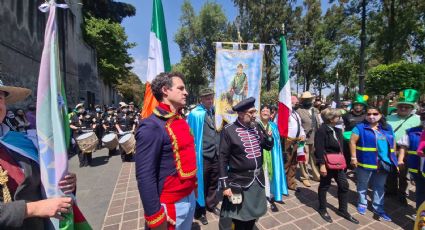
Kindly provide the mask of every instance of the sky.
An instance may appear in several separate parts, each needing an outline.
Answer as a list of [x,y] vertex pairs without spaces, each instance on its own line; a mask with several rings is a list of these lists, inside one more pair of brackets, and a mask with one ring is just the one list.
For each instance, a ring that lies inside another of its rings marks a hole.
[[[137,46],[130,50],[130,55],[134,58],[133,69],[136,74],[141,78],[146,75],[147,69],[147,63],[149,40],[149,36],[152,14],[152,0],[120,0],[118,1],[129,3],[136,7],[136,16],[125,18],[122,23],[128,36],[128,41],[137,43]],[[162,0],[167,33],[171,64],[175,64],[179,62],[181,58],[179,47],[174,41],[174,36],[180,26],[181,7],[184,1],[185,0]],[[229,21],[233,21],[238,14],[238,11],[231,0],[212,0],[221,5]],[[192,5],[196,13],[198,14],[201,8],[209,0],[191,0]],[[322,9],[327,9],[328,5],[328,0],[322,0]]]

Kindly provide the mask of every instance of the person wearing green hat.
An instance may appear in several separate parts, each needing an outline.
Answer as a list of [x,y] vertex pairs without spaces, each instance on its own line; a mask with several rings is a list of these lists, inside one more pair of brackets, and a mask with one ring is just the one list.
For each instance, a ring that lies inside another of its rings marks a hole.
[[[398,100],[396,104],[397,109],[396,113],[391,115],[387,116],[387,121],[392,127],[394,131],[395,135],[396,142],[399,142],[402,137],[406,132],[406,130],[415,127],[419,126],[421,124],[420,117],[412,112],[417,107],[416,103],[419,97],[418,91],[411,89],[407,89],[400,92]],[[387,183],[386,192],[387,195],[398,195],[398,199],[403,205],[407,205],[406,193],[407,187],[407,170],[405,166],[405,157],[401,154],[399,154],[399,150],[400,146],[397,146],[397,152],[399,169],[400,173],[395,172],[389,175],[387,179]]]
[[344,147],[343,150],[347,165],[350,165],[350,156],[351,158],[349,147],[349,141],[351,136],[352,130],[357,124],[364,121],[366,116],[365,111],[365,110],[368,105],[367,103],[368,97],[369,96],[365,95],[356,94],[355,98],[354,98],[352,103],[350,112],[347,113],[342,116],[343,122],[344,120],[344,130],[343,135],[344,139],[343,143]]

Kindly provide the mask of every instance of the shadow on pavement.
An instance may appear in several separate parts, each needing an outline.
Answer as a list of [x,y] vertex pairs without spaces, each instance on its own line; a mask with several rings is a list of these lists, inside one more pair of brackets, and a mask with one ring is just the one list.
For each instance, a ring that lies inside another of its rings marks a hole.
[[98,156],[100,157],[96,157],[92,159],[91,167],[94,167],[106,164],[108,163],[108,156]]

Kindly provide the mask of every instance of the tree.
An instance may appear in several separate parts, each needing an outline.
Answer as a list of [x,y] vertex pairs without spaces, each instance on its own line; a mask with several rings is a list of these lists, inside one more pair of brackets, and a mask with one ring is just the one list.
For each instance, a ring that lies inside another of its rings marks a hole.
[[[300,9],[293,10],[296,1],[292,0],[276,0],[272,1],[268,0],[232,0],[239,9],[240,21],[241,27],[240,29],[242,38],[246,42],[253,42],[279,44],[279,38],[282,32],[282,24],[285,24],[286,31],[288,35],[288,41],[291,41],[291,35],[294,30],[294,21],[301,13]],[[263,84],[266,90],[270,90],[272,87],[272,82],[277,80],[279,76],[278,68],[279,64],[279,50],[276,45],[265,48],[264,59],[264,78],[265,84]]]
[[112,22],[108,19],[100,19],[90,16],[86,18],[84,26],[84,33],[85,41],[96,49],[97,53],[97,60],[99,72],[104,81],[114,84],[118,83],[118,79],[123,79],[130,75],[131,67],[128,66],[133,62],[133,58],[129,54],[127,50],[135,46],[135,43],[131,43],[127,42],[127,35],[126,35],[123,27],[118,23]]
[[366,90],[368,94],[373,95],[385,95],[393,91],[398,92],[403,90],[409,88],[415,89],[421,92],[425,92],[425,64],[417,64],[402,62],[386,65],[380,65],[371,69],[368,74],[366,81]]
[[194,102],[199,89],[207,84],[214,79],[215,57],[215,50],[213,42],[225,40],[229,39],[229,31],[232,31],[221,6],[216,3],[206,2],[197,16],[189,0],[185,0],[182,6],[182,15],[180,18],[180,27],[175,35],[174,41],[179,45],[182,56],[182,61],[173,68],[185,74],[185,81],[191,93],[189,101]]
[[137,105],[141,107],[143,101],[143,97],[145,89],[145,85],[141,82],[139,78],[135,73],[131,72],[130,72],[128,76],[126,78],[122,79],[118,79],[118,83],[116,84],[116,88],[118,91],[122,96],[125,101],[132,101]]
[[203,73],[204,69],[203,64],[203,59],[199,56],[191,56],[187,55],[182,58],[180,62],[172,67],[173,71],[175,71],[183,73],[185,77],[185,83],[187,90],[189,93],[188,103],[197,103],[198,93],[201,88],[202,87],[208,84],[208,80],[204,77],[199,77],[203,75],[198,75],[198,73]]
[[83,8],[85,15],[90,15],[97,18],[102,19],[108,19],[114,22],[121,23],[124,18],[127,17],[133,16],[136,14],[136,10],[134,6],[130,4],[120,2],[116,2],[112,0],[83,0]]

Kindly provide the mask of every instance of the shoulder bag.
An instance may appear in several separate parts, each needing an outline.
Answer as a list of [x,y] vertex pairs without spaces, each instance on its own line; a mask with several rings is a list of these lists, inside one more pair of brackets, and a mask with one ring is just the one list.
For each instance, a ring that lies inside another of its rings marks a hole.
[[[340,152],[332,153],[325,153],[324,156],[325,164],[327,169],[336,170],[343,170],[347,168],[345,157],[341,151],[342,150],[340,142],[336,136],[336,134],[335,137],[338,142],[340,148]],[[335,133],[335,131],[333,129],[334,135]]]

